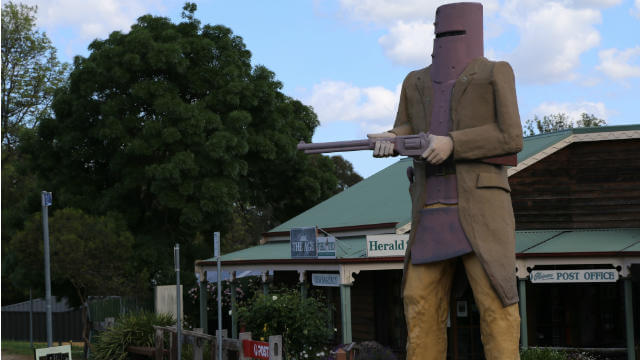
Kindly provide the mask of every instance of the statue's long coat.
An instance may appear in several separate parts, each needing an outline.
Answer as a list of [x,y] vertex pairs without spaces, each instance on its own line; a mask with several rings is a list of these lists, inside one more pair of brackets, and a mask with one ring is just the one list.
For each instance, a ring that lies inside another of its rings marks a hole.
[[[518,301],[515,273],[515,225],[506,170],[503,166],[483,163],[478,159],[520,152],[522,145],[522,131],[517,104],[513,71],[507,62],[493,62],[482,57],[473,60],[456,80],[451,99],[452,130],[449,135],[453,140],[459,204],[458,205],[460,221],[473,249],[483,266],[496,292],[505,307]],[[408,73],[403,83],[399,107],[393,131],[397,135],[406,135],[429,131],[432,111],[432,93],[430,67]],[[409,246],[413,243],[419,220],[419,210],[424,207],[426,183],[424,162],[414,161],[415,180],[410,187],[412,202],[412,222]],[[405,259],[405,270],[411,255],[408,250]]]

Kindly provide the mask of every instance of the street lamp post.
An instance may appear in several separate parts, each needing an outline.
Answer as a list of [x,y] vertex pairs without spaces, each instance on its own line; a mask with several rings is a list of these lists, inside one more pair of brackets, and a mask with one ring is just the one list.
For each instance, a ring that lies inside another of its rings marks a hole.
[[181,359],[182,336],[181,311],[180,273],[180,264],[179,260],[180,248],[179,244],[176,244],[174,248],[174,258],[176,277],[176,288],[177,316],[177,349],[178,359]]
[[217,266],[217,290],[218,324],[217,342],[218,344],[218,359],[222,359],[222,301],[221,297],[222,295],[221,286],[222,288],[221,281],[222,276],[221,269],[220,246],[220,232],[214,232],[214,257],[216,258]]
[[42,216],[44,247],[45,294],[46,308],[46,327],[48,347],[52,347],[52,313],[51,290],[50,259],[50,253],[48,221],[48,207],[52,205],[52,192],[42,191],[41,194]]

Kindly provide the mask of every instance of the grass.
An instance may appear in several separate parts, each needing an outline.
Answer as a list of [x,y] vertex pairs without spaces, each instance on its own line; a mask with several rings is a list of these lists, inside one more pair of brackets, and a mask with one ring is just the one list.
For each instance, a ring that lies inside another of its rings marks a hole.
[[[33,356],[33,349],[31,349],[29,341],[24,341],[2,340],[1,345],[2,351],[9,354],[22,355]],[[71,344],[72,346],[72,358],[78,360],[83,358],[83,349],[84,343],[78,342],[72,344],[67,342],[63,342],[62,345],[66,345]],[[42,348],[47,347],[47,342],[34,342],[34,348]],[[52,346],[58,346],[58,342],[54,342]]]

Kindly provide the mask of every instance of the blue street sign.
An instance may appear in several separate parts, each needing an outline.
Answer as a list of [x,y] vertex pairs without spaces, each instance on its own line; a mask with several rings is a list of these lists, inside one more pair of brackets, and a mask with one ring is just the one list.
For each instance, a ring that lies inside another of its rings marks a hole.
[[51,206],[52,204],[52,194],[53,193],[44,191],[42,192],[43,198],[43,202],[44,206]]

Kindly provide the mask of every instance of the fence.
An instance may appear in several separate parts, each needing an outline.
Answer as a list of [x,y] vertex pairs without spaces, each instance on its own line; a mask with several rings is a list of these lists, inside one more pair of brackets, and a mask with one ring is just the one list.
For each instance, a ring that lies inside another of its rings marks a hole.
[[121,315],[131,312],[135,312],[143,310],[149,311],[153,311],[153,307],[150,301],[140,301],[135,298],[116,296],[118,297],[90,298],[89,303],[89,308],[90,318],[93,323],[97,323],[105,321],[106,318],[117,318]]
[[[103,298],[89,298],[89,318],[94,325],[103,323],[108,318],[117,318],[122,314],[135,311],[145,310],[152,311],[153,307],[149,301],[143,302],[134,298],[120,297],[107,297]],[[82,335],[83,321],[81,308],[72,309],[60,298],[54,298],[53,304],[52,321],[53,341],[82,341]],[[1,326],[2,340],[29,341],[29,301],[7,306],[3,306]],[[33,340],[39,342],[47,340],[46,331],[46,314],[44,310],[44,299],[33,299]]]
[[[69,311],[52,313],[52,323],[53,341],[59,342],[76,341],[82,341],[82,317],[81,310],[73,310]],[[6,340],[29,341],[29,312],[19,311],[3,311],[1,322],[2,324],[1,329],[2,339]],[[46,331],[46,313],[42,312],[33,312],[33,340],[40,342],[47,340]]]
[[[182,341],[186,344],[192,344],[193,348],[193,360],[203,360],[203,350],[206,344],[209,343],[210,355],[211,360],[228,360],[230,351],[238,354],[238,359],[243,360],[248,360],[254,358],[273,360],[282,360],[282,335],[269,336],[269,343],[251,341],[251,333],[241,333],[238,339],[228,339],[226,330],[216,331],[216,336],[204,334],[200,328],[196,331],[182,330]],[[177,331],[175,326],[166,327],[154,326],[155,334],[155,348],[137,347],[130,347],[127,349],[130,353],[146,355],[157,360],[163,360],[165,354],[169,354],[169,360],[178,360],[177,347]],[[222,336],[222,359],[218,359],[218,345],[217,336]],[[164,347],[165,332],[169,334],[169,347],[168,351]]]

